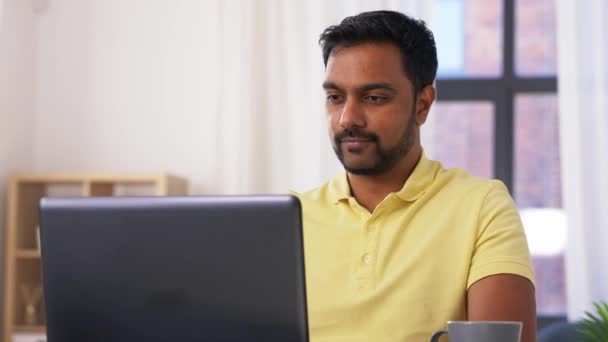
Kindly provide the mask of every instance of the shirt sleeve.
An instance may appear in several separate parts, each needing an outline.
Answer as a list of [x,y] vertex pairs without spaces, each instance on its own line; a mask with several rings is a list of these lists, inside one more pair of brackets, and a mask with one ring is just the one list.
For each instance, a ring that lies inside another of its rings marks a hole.
[[528,278],[534,285],[535,281],[527,241],[521,220],[517,209],[508,191],[502,182],[493,180],[493,185],[483,199],[479,213],[477,237],[475,243],[467,285],[467,289],[477,281],[488,276],[499,274],[513,274]]

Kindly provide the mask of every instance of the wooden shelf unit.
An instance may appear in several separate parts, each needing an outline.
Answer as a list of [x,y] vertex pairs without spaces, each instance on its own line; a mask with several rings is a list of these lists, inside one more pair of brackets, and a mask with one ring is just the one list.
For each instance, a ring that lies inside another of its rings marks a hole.
[[23,325],[19,326],[15,326],[13,331],[20,333],[42,333],[42,334],[46,333],[46,327],[42,325],[40,326],[32,326]]
[[40,251],[37,249],[17,249],[15,253],[16,258],[21,259],[40,258]]
[[38,236],[38,204],[41,197],[110,196],[175,196],[188,194],[188,183],[185,179],[167,174],[117,174],[95,173],[26,173],[12,175],[9,180],[6,224],[5,229],[5,265],[3,325],[4,329],[3,342],[12,342],[14,333],[35,333],[46,334],[43,300],[37,307],[37,322],[33,325],[25,323],[25,305],[21,290],[23,286],[41,286],[41,263]]

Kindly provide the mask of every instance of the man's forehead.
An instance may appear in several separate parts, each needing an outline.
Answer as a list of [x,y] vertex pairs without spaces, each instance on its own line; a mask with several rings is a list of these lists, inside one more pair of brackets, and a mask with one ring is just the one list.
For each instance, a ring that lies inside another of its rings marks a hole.
[[361,43],[354,45],[339,45],[334,48],[330,54],[328,59],[327,66],[329,68],[331,64],[355,63],[372,65],[375,64],[383,64],[387,62],[391,62],[400,65],[402,60],[400,50],[396,45],[389,43]]
[[326,84],[330,83],[342,87],[363,87],[367,84],[390,84],[394,89],[398,87],[400,83],[409,82],[404,70],[401,55],[399,48],[392,44],[388,43],[365,43],[352,46],[341,46],[333,50],[328,60],[325,72],[325,80]]

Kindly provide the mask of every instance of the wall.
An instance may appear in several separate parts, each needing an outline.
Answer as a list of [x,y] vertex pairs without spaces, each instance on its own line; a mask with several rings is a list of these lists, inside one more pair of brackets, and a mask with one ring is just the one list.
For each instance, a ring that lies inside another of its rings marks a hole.
[[216,177],[214,162],[217,158],[216,139],[216,123],[218,108],[218,69],[217,38],[218,18],[209,14],[217,12],[217,3],[210,1],[52,1],[48,9],[38,17],[36,35],[38,42],[36,58],[37,81],[35,88],[35,139],[34,152],[35,168],[40,171],[83,170],[124,171],[173,171],[194,181],[194,192],[215,191],[212,180]]
[[[32,165],[32,153],[33,85],[34,79],[33,60],[35,40],[34,35],[34,16],[30,1],[14,0],[0,0],[0,227],[4,227],[5,221],[6,195],[6,188],[7,178],[10,173],[21,170],[28,170]],[[4,270],[4,255],[3,246],[4,232],[0,236],[0,270]],[[3,272],[0,272],[0,284],[3,284]]]

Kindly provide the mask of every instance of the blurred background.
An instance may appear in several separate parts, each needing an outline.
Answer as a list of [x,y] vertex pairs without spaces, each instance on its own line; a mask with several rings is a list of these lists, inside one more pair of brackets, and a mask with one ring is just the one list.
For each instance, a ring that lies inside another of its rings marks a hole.
[[606,98],[608,94],[608,1],[600,0],[333,0],[199,0],[0,0],[0,222],[4,222],[6,182],[10,173],[67,171],[134,172],[167,171],[188,179],[191,194],[282,193],[290,189],[303,192],[324,182],[340,169],[327,137],[321,85],[324,70],[317,38],[323,29],[347,16],[369,10],[394,9],[425,20],[436,35],[439,54],[438,99],[423,130],[423,145],[429,157],[442,161],[446,167],[461,167],[478,176],[501,179],[510,189],[522,215],[531,248],[537,280],[538,315],[575,319],[596,300],[608,300],[608,119]]

